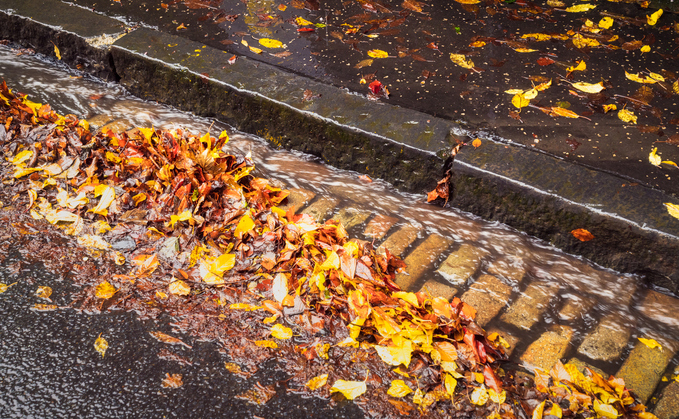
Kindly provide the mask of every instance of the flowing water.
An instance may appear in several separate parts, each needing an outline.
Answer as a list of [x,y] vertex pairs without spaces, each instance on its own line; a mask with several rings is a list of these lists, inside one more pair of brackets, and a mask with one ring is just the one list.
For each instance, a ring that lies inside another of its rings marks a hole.
[[[92,121],[118,120],[122,125],[167,128],[181,126],[202,134],[209,128],[214,136],[224,129],[230,132],[229,146],[252,154],[261,177],[276,179],[289,188],[299,188],[314,192],[317,200],[324,196],[334,198],[335,208],[370,214],[348,229],[353,237],[370,240],[364,233],[366,225],[376,216],[392,217],[396,220],[387,237],[403,225],[412,225],[418,233],[416,238],[404,252],[405,258],[432,234],[452,239],[451,245],[433,256],[434,262],[415,283],[417,289],[427,278],[446,284],[446,277],[436,270],[450,253],[464,247],[478,249],[480,261],[468,281],[455,285],[458,297],[463,295],[476,280],[485,274],[494,273],[510,290],[499,313],[485,327],[504,331],[518,338],[513,354],[514,361],[522,363],[520,356],[533,341],[555,325],[566,325],[574,332],[564,356],[576,356],[580,345],[602,319],[614,319],[615,328],[633,330],[619,355],[611,359],[593,359],[581,354],[577,356],[609,373],[615,373],[633,347],[637,337],[653,336],[660,340],[677,335],[679,313],[672,313],[652,319],[642,315],[638,309],[648,291],[635,278],[600,268],[582,259],[565,254],[545,243],[500,224],[488,222],[458,210],[426,204],[425,196],[401,193],[379,179],[369,182],[359,179],[359,174],[329,167],[313,157],[295,152],[274,149],[262,138],[237,132],[223,124],[130,96],[122,87],[90,79],[29,54],[19,55],[5,47],[0,47],[0,75],[13,90],[28,94],[32,101],[51,104],[58,113],[72,113]],[[536,323],[527,329],[503,316],[512,305],[537,288],[547,294],[546,307]],[[92,323],[111,323],[130,339],[134,333],[121,326],[123,315],[106,315],[99,319],[64,313],[53,327],[65,327],[71,332]],[[214,380],[215,368],[206,365],[210,356],[206,355],[203,364],[196,368],[210,380]],[[0,354],[12,345],[10,337],[4,336]],[[129,386],[122,382],[117,387],[122,399]],[[40,384],[34,388],[28,385],[20,388],[27,392],[40,391]],[[3,364],[7,371],[22,367]],[[87,391],[86,386],[74,387],[79,392]],[[32,379],[38,379],[42,372],[36,370]],[[39,344],[28,340],[21,345]],[[352,416],[359,413],[352,411],[343,413]],[[7,380],[0,377],[0,386]],[[99,397],[96,390],[90,396]],[[62,393],[58,397],[70,397]]]

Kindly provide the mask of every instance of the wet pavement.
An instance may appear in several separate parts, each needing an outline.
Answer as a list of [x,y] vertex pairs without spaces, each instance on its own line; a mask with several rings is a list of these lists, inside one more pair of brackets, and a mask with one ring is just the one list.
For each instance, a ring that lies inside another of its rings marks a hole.
[[[370,95],[369,83],[377,79],[390,91],[387,98],[380,91],[378,100],[457,122],[475,136],[539,150],[573,162],[620,175],[630,183],[640,183],[677,195],[676,167],[666,164],[656,167],[649,163],[648,155],[656,146],[664,161],[679,161],[679,126],[677,82],[679,63],[679,22],[673,2],[638,2],[594,2],[590,11],[571,12],[568,8],[576,3],[553,1],[478,2],[358,1],[216,1],[182,1],[154,2],[77,0],[73,3],[124,20],[129,25],[145,25],[241,56],[246,56],[363,95]],[[538,94],[529,107],[520,110],[512,105],[512,89],[526,90],[551,80],[551,86]],[[603,83],[604,91],[589,94],[572,87],[576,82]],[[626,73],[643,75],[656,72],[663,80],[645,84],[626,78]],[[553,106],[577,113],[579,119],[547,115]],[[626,123],[617,117],[622,108],[633,112],[638,118],[637,123]],[[646,17],[664,6],[665,12],[654,26],[648,25]],[[611,28],[598,27],[604,18],[614,19]],[[569,72],[582,60],[587,69]],[[462,65],[452,62],[451,53],[463,58]],[[304,94],[310,101],[320,92],[308,91]],[[606,111],[604,107],[613,105],[618,109]]]

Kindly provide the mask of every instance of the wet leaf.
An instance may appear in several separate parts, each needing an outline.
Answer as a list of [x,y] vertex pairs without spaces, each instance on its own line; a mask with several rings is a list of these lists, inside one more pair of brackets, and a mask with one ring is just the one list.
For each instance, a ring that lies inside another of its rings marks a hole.
[[253,404],[260,405],[264,405],[275,396],[276,392],[274,385],[263,386],[258,381],[253,387],[253,388],[243,393],[236,395],[235,398],[238,399],[245,400]]
[[498,393],[494,390],[491,388],[489,388],[488,391],[489,396],[491,400],[495,403],[500,404],[504,403],[506,399],[506,392],[507,391],[503,390],[499,393]]
[[57,309],[58,307],[57,305],[49,304],[35,304],[33,307],[34,310],[41,311],[52,311]]
[[159,331],[153,331],[148,333],[159,341],[165,343],[175,345],[177,344],[182,345],[190,349],[193,347],[185,343],[181,340],[175,337],[171,336]]
[[301,17],[297,17],[296,19],[295,17],[295,21],[298,26],[306,26],[313,25],[313,23]]
[[471,5],[480,3],[482,1],[480,0],[454,0],[457,2],[461,4]]
[[258,310],[262,308],[261,306],[257,306],[246,303],[232,303],[234,304],[230,304],[229,308],[234,310],[238,310],[253,311]]
[[598,26],[604,29],[608,29],[613,26],[614,20],[610,17],[604,17],[599,21]]
[[289,339],[293,336],[292,329],[291,329],[287,327],[280,324],[276,324],[271,328],[271,332],[272,336],[278,339],[285,340]]
[[367,388],[366,383],[362,381],[353,381],[337,380],[330,389],[330,393],[339,392],[345,396],[348,400],[352,400],[358,397],[366,392]]
[[182,280],[177,280],[170,283],[168,287],[169,292],[174,295],[186,296],[190,294],[191,290],[190,286]]
[[105,338],[101,337],[101,333],[95,341],[94,346],[95,350],[101,354],[102,358],[105,356],[105,353],[108,348],[109,344]]
[[618,112],[618,118],[625,122],[633,124],[637,124],[637,117],[633,112],[626,109],[623,109]]
[[605,113],[609,113],[607,112],[612,111],[617,110],[617,106],[614,104],[605,104],[607,105],[603,105],[604,114]]
[[474,68],[474,63],[463,54],[455,54],[451,53],[450,56],[451,61],[459,66],[467,69],[471,69]]
[[5,292],[11,287],[15,285],[16,285],[16,281],[15,283],[7,285],[8,284],[0,283],[0,294]]
[[542,419],[545,406],[545,401],[543,401],[533,410],[532,419]]
[[589,231],[581,228],[571,231],[571,234],[579,240],[583,242],[586,242],[591,240],[595,238]]
[[189,221],[193,220],[192,212],[188,209],[177,215],[172,215],[170,216],[170,220],[168,224],[168,227],[172,228],[178,222],[185,221]]
[[109,213],[107,209],[115,199],[115,191],[112,187],[105,185],[98,185],[95,189],[95,197],[100,197],[99,202],[95,208],[88,210],[88,212],[93,212],[100,215],[105,216]]
[[526,107],[530,104],[530,100],[526,98],[523,94],[515,94],[513,98],[512,99],[512,103],[516,108],[520,109]]
[[638,338],[639,341],[651,349],[658,348],[662,351],[663,350],[662,345],[660,345],[655,339]]
[[567,12],[576,13],[585,12],[593,9],[596,8],[596,5],[588,4],[579,4],[567,8],[566,10]]
[[96,287],[95,296],[102,299],[108,299],[112,297],[117,291],[115,287],[107,281],[103,281]]
[[666,207],[669,214],[674,217],[678,219],[679,219],[679,205],[671,203],[663,203]]
[[569,118],[581,118],[579,117],[581,116],[574,112],[564,108],[560,107],[551,107],[550,110],[550,115],[555,115],[564,117]]
[[369,57],[374,58],[386,58],[389,56],[387,52],[381,50],[375,49],[371,50],[370,49],[367,53]]
[[359,69],[372,65],[374,60],[372,59],[364,59],[354,66],[354,68]]
[[166,375],[164,379],[163,377],[162,383],[162,387],[169,388],[178,388],[182,386],[183,385],[182,376],[181,374],[174,374],[166,373]]
[[600,92],[605,89],[602,82],[592,84],[583,82],[576,82],[578,83],[573,83],[572,86],[577,89],[586,93],[595,94]]
[[61,61],[61,56],[59,48],[53,42],[55,55],[59,61],[60,59]]
[[571,39],[573,43],[576,48],[582,48],[599,46],[601,44],[596,39],[587,37],[577,32]]
[[402,364],[406,367],[410,365],[412,350],[412,342],[405,338],[400,346],[385,346],[375,345],[374,347],[381,359],[386,363],[390,365],[397,366]]
[[661,157],[657,154],[657,147],[653,148],[653,149],[649,155],[649,162],[655,166],[659,167],[660,166],[662,161]]
[[404,397],[412,392],[412,391],[403,380],[397,379],[392,381],[390,387],[387,391],[388,395],[399,398]]
[[258,340],[254,342],[256,346],[270,348],[275,349],[279,347],[275,341],[267,340]]
[[272,291],[274,299],[281,304],[288,293],[287,276],[283,273],[278,273],[274,279],[272,283]]
[[457,380],[450,374],[445,374],[444,381],[444,386],[446,391],[451,398],[451,400],[454,395],[454,394],[457,384]]
[[625,72],[627,79],[640,83],[647,84],[652,84],[657,83],[658,80],[654,79],[654,78],[641,75],[637,73],[633,74],[626,71]]
[[309,389],[313,391],[317,389],[326,385],[328,378],[328,374],[322,374],[311,379],[305,384]]
[[475,148],[477,148],[481,146],[482,142],[479,138],[477,138],[472,142],[472,146]]
[[618,417],[618,413],[616,409],[612,405],[601,403],[596,399],[594,399],[594,404],[593,404],[595,412],[600,416],[598,417],[603,417],[611,419],[615,419]]
[[234,232],[234,235],[239,238],[245,233],[249,232],[254,228],[255,224],[253,220],[250,216],[246,214],[240,220]]
[[269,48],[283,48],[285,47],[282,42],[274,39],[264,38],[260,39],[259,38],[259,43],[263,46]]
[[224,283],[222,275],[226,272],[232,269],[235,265],[235,254],[229,254],[225,253],[216,258],[211,261],[202,261],[199,267],[199,271],[203,281],[211,285],[215,285]]
[[49,299],[52,293],[52,289],[48,286],[39,286],[36,292],[36,296],[40,297],[41,298]]
[[110,248],[110,244],[105,241],[101,236],[85,234],[77,238],[77,241],[80,245],[101,250],[106,250]]

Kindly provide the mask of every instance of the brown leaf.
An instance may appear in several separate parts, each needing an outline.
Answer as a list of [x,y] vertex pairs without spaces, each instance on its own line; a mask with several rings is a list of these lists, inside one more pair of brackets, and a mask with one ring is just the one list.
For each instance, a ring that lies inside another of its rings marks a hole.
[[182,376],[181,374],[174,374],[166,373],[166,377],[162,380],[162,386],[168,388],[178,388],[182,386],[183,385]]
[[183,345],[188,348],[192,348],[191,346],[185,343],[181,340],[175,337],[171,336],[159,331],[155,331],[153,332],[149,332],[151,335],[159,341],[164,343],[171,344],[178,344]]

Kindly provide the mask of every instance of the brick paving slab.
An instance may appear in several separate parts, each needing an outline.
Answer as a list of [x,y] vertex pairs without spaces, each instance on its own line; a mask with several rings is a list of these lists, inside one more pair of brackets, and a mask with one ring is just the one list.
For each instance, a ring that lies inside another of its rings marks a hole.
[[578,353],[595,360],[612,361],[618,359],[627,345],[630,337],[633,326],[622,321],[619,314],[615,313],[605,317],[591,333],[587,335],[578,349]]
[[324,222],[327,217],[335,209],[339,202],[339,199],[332,197],[322,197],[314,202],[303,210],[302,213],[308,214],[318,222]]
[[395,232],[389,236],[387,238],[379,247],[378,250],[388,249],[393,254],[397,256],[403,256],[412,243],[417,239],[420,229],[410,224],[408,224],[401,227]]
[[502,321],[512,324],[519,328],[527,330],[531,328],[534,324],[538,322],[547,308],[550,301],[556,294],[559,288],[558,284],[552,283],[541,283],[532,283],[501,317]]
[[588,363],[577,358],[572,358],[566,363],[572,364],[576,366],[580,372],[585,373],[585,367],[589,368],[593,371],[599,374],[606,379],[609,375],[602,370],[589,364]]
[[486,251],[473,245],[465,243],[449,255],[439,268],[438,271],[443,277],[453,285],[458,286],[464,285],[469,278],[477,271],[481,264],[483,258],[487,253]]
[[584,318],[585,314],[593,308],[595,304],[595,300],[586,296],[574,295],[571,294],[567,296],[566,301],[558,313],[559,318],[563,321],[570,322]]
[[674,351],[667,346],[662,349],[656,348],[652,349],[639,341],[637,341],[633,349],[619,370],[615,375],[624,379],[626,387],[631,388],[638,395],[642,402],[646,402],[653,393],[673,355]]
[[407,266],[407,274],[403,273],[397,274],[395,282],[404,290],[410,290],[422,276],[425,272],[431,269],[434,265],[440,254],[446,251],[449,246],[453,243],[453,240],[437,234],[431,234],[410,253],[404,260]]
[[347,229],[351,228],[364,222],[370,217],[371,213],[372,212],[354,208],[341,208],[333,218],[339,220],[343,225]]
[[675,419],[679,418],[679,382],[673,380],[662,392],[653,412],[659,419]]
[[462,295],[461,300],[473,306],[477,311],[476,322],[483,327],[499,313],[508,303],[512,291],[511,287],[492,275],[482,275],[476,281],[469,289],[469,290]]
[[111,131],[117,134],[124,132],[130,129],[134,125],[130,121],[123,119],[119,119],[108,123],[101,127],[100,131],[105,133],[106,132]]
[[397,218],[378,214],[370,221],[368,223],[364,232],[365,236],[372,238],[376,240],[381,240],[392,227],[392,226],[399,221]]
[[444,284],[440,282],[433,279],[428,279],[423,285],[419,291],[428,291],[432,296],[437,297],[442,297],[450,300],[457,294],[458,290],[448,284]]
[[679,316],[676,314],[679,313],[679,299],[651,290],[648,290],[646,295],[641,303],[637,308],[643,315],[659,322],[673,327],[679,330]]
[[290,193],[287,198],[287,203],[279,207],[287,211],[292,207],[293,212],[297,212],[301,208],[303,207],[317,195],[314,192],[307,190],[299,188],[293,188],[289,189]]
[[520,284],[522,281],[526,271],[525,264],[521,258],[516,256],[508,256],[504,257],[501,257],[494,260],[490,263],[487,269],[488,273],[502,278],[514,284]]
[[531,369],[536,367],[549,371],[554,364],[564,356],[567,350],[573,334],[573,329],[566,326],[553,326],[550,330],[542,334],[536,341],[531,344],[521,356],[520,359]]
[[510,346],[509,348],[505,348],[507,355],[511,356],[517,344],[519,343],[520,339],[512,334],[506,331],[496,327],[491,327],[486,330],[488,336],[493,333],[498,333]]

